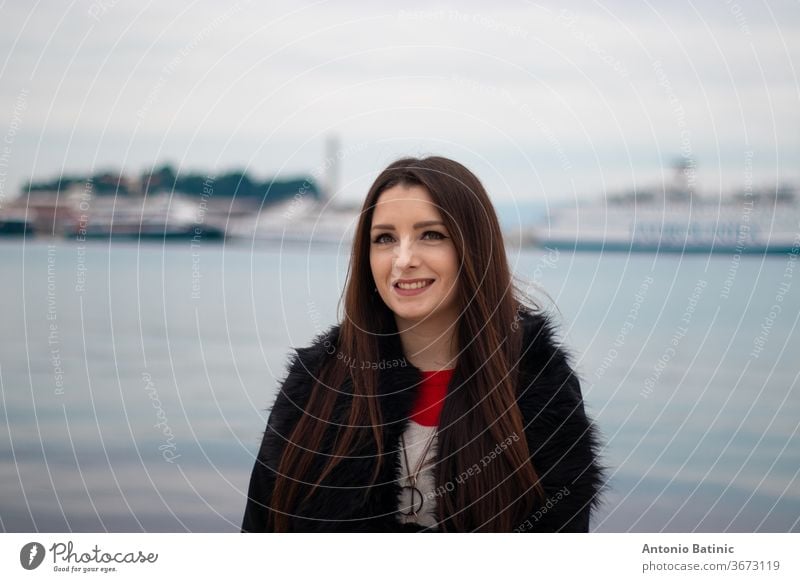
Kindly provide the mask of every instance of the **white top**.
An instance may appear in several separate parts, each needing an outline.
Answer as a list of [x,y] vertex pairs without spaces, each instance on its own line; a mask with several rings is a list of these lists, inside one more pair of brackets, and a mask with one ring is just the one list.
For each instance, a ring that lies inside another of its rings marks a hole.
[[[408,477],[410,464],[413,472],[419,465],[420,458],[430,439],[438,427],[421,425],[411,419],[400,443],[400,470],[398,474],[398,482],[402,489],[398,499],[398,520],[402,523],[416,523],[425,527],[435,526],[438,522],[436,514],[436,507],[437,499],[435,493],[436,488],[434,466],[437,453],[437,438],[434,436],[425,458],[425,461],[417,479],[416,486],[418,493],[411,489]],[[403,450],[403,441],[407,447],[405,456]],[[408,466],[406,462],[406,454],[408,459]],[[412,512],[416,508],[416,515]]]

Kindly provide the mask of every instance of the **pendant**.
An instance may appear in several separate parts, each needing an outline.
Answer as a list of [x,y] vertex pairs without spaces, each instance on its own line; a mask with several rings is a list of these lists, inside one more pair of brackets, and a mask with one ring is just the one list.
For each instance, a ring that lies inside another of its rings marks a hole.
[[[424,497],[419,489],[415,486],[412,485],[408,486],[402,486],[402,490],[409,489],[411,497],[411,510],[408,512],[403,512],[404,515],[416,517],[419,511],[421,511],[424,504]],[[418,504],[416,503],[418,498]]]

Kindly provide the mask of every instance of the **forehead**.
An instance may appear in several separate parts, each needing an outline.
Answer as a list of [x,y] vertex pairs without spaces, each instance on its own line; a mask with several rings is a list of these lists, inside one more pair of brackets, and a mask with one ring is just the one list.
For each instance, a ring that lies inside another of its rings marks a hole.
[[440,218],[439,209],[425,187],[397,185],[382,192],[377,201],[373,215],[373,222],[384,219],[390,219],[407,214],[423,215]]

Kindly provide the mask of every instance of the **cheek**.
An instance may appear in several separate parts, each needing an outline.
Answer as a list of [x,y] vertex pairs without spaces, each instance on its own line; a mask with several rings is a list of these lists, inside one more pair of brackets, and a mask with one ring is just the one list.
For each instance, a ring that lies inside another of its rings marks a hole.
[[379,253],[371,252],[370,255],[370,265],[373,277],[377,283],[381,283],[385,277],[386,267],[386,262],[385,257],[382,257]]
[[450,249],[442,253],[436,259],[436,267],[441,275],[450,279],[456,279],[458,275],[458,260],[454,250]]

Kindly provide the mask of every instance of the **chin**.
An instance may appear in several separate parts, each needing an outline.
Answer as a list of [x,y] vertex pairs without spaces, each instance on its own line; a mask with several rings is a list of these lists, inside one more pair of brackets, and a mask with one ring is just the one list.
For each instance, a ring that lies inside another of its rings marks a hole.
[[394,312],[396,316],[402,319],[409,321],[420,321],[430,316],[430,312],[410,312],[402,310],[396,310]]
[[421,310],[404,308],[400,307],[401,308],[393,308],[392,310],[397,317],[407,320],[412,321],[417,321],[431,316],[430,310]]

